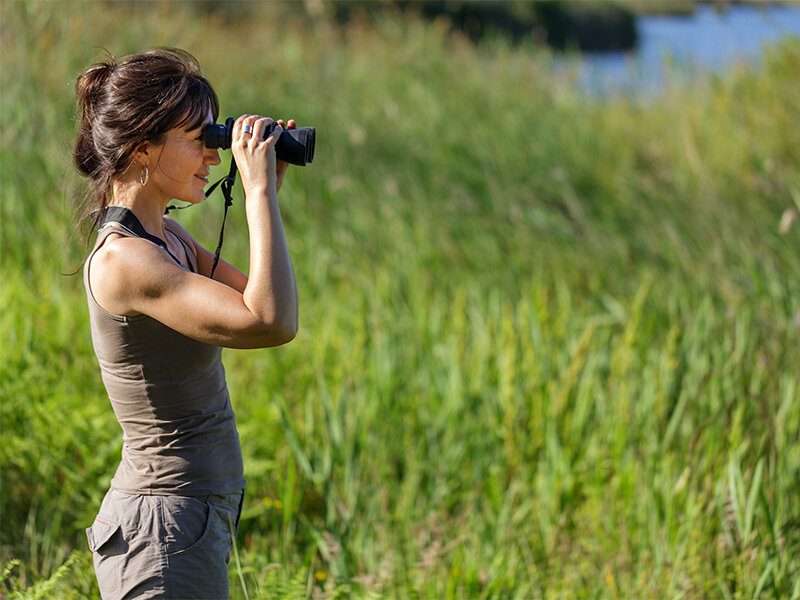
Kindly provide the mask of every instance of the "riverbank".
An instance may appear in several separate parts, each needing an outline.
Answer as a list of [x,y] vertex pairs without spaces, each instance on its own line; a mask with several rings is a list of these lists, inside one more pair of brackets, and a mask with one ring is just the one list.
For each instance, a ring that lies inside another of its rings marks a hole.
[[779,44],[787,38],[800,38],[800,6],[787,4],[759,5],[738,4],[721,11],[710,5],[702,5],[693,13],[686,15],[644,15],[637,17],[636,25],[638,38],[637,51],[570,56],[565,62],[578,61],[583,88],[590,93],[600,95],[624,94],[634,98],[650,98],[662,92],[667,82],[702,80],[718,75],[722,72],[748,65],[758,69],[766,49]]
[[463,34],[476,43],[489,37],[502,36],[516,43],[535,43],[560,51],[578,51],[584,53],[608,53],[633,51],[639,46],[638,21],[648,17],[692,17],[701,11],[710,11],[722,15],[748,7],[758,11],[766,11],[783,6],[792,6],[791,2],[783,1],[769,2],[730,0],[551,0],[524,3],[487,0],[413,0],[391,0],[378,3],[339,3],[307,2],[302,9],[295,4],[293,11],[302,10],[312,18],[327,19],[342,24],[355,20],[374,19],[387,14],[402,18],[414,17],[446,22],[452,31]]

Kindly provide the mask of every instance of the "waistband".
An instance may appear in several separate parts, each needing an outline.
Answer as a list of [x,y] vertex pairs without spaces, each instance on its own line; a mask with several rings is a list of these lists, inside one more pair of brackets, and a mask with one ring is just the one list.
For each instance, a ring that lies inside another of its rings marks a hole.
[[242,503],[245,492],[243,488],[242,490],[225,494],[212,494],[201,496],[193,496],[206,501],[212,504],[237,512],[241,510]]
[[193,495],[173,494],[153,494],[150,490],[138,491],[121,490],[111,487],[110,492],[120,494],[131,497],[140,496],[184,497],[202,500],[218,506],[236,511],[240,509],[244,496],[245,492],[244,488],[235,491],[218,494]]

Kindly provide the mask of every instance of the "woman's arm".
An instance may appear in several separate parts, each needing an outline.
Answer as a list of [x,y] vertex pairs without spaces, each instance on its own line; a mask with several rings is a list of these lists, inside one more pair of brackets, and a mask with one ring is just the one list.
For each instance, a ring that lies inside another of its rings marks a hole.
[[189,337],[208,344],[234,348],[255,348],[277,346],[291,341],[296,333],[296,314],[263,311],[255,312],[245,303],[243,294],[222,283],[184,269],[176,263],[159,247],[144,239],[131,237],[118,237],[111,235],[91,259],[89,275],[92,293],[95,299],[105,310],[114,314],[130,316],[144,314]]
[[[283,130],[282,126],[271,119],[258,116],[254,120],[245,114],[234,123],[231,148],[237,164],[245,194],[245,203],[250,239],[250,268],[247,283],[242,293],[245,305],[256,315],[268,322],[277,320],[290,325],[293,339],[298,327],[298,300],[296,282],[277,200],[277,190],[286,166],[279,167],[275,151],[275,145]],[[242,132],[245,123],[252,125],[252,133]]]

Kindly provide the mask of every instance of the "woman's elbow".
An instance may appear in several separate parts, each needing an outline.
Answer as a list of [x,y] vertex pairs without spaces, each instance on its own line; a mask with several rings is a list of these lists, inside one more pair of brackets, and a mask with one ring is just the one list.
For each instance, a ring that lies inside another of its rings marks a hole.
[[298,327],[296,322],[292,323],[289,323],[280,328],[278,332],[278,338],[279,342],[275,345],[281,345],[286,344],[294,340],[298,332]]
[[296,337],[298,330],[297,320],[279,320],[263,323],[258,334],[258,347],[274,347],[286,344],[292,341]]

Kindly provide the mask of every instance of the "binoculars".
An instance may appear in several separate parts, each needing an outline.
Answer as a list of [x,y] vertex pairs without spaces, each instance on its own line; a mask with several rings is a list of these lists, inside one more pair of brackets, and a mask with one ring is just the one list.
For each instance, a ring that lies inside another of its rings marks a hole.
[[[275,146],[276,158],[294,165],[303,166],[313,162],[315,145],[315,127],[302,127],[293,129],[284,129]],[[206,147],[210,149],[229,149],[231,145],[234,118],[228,117],[224,125],[213,124],[206,127],[204,135]]]

